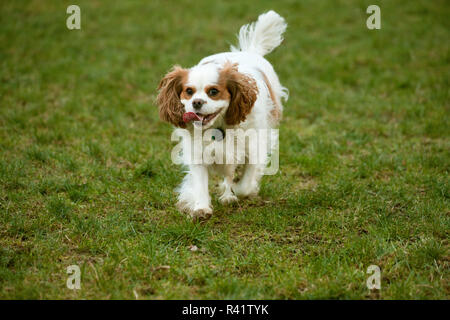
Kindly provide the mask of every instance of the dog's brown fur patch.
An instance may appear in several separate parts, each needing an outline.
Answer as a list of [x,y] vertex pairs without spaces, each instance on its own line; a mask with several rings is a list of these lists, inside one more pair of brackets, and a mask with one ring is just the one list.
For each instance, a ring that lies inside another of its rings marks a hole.
[[[218,85],[214,85],[206,86],[204,90],[212,100],[229,100],[230,98],[230,94],[227,89],[227,88],[224,84],[219,82],[219,84]],[[214,96],[208,94],[211,89],[217,89],[219,93]]]
[[279,100],[277,99],[269,80],[266,75],[263,71],[258,69],[259,71],[262,75],[265,83],[269,91],[269,94],[274,106],[270,113],[276,123],[277,123],[281,120],[281,116],[282,114]]
[[258,90],[256,83],[254,79],[242,73],[238,72],[237,63],[226,62],[220,71],[218,85],[221,88],[226,88],[230,96],[230,103],[225,116],[225,122],[229,125],[236,125],[244,121],[251,110],[257,98]]
[[178,127],[185,128],[186,126],[183,120],[184,107],[180,100],[180,96],[183,90],[183,85],[187,80],[189,71],[178,66],[174,66],[172,70],[168,73],[165,76],[160,82],[158,87],[159,93],[157,97],[157,103],[159,107],[159,114],[161,119],[171,123]]

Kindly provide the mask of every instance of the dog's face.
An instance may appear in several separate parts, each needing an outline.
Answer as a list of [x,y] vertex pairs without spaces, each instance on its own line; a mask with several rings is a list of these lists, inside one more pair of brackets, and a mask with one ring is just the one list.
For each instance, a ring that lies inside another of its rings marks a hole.
[[183,105],[186,112],[192,112],[198,115],[200,118],[204,127],[212,125],[219,116],[223,116],[230,103],[230,93],[227,88],[225,81],[221,80],[221,75],[214,64],[199,65],[191,69],[186,80],[187,80],[183,85],[183,89],[180,96],[180,100]]
[[187,69],[175,66],[161,81],[158,88],[159,92],[157,99],[161,118],[179,127],[186,127],[189,122],[183,121],[183,113],[196,113],[197,121],[201,121],[204,128],[211,127],[219,118],[224,118],[227,125],[235,125],[245,120],[257,98],[258,90],[254,79],[238,71],[236,64],[227,63],[219,68],[216,64],[208,63]]

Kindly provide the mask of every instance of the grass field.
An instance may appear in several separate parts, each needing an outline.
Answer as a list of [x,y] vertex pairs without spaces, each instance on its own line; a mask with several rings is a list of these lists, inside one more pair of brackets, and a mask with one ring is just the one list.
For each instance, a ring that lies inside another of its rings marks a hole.
[[[208,1],[109,1],[81,1],[81,30],[66,29],[68,1],[1,1],[0,11],[0,298],[7,299],[262,299],[450,299],[449,244],[450,217],[449,200],[450,131],[449,100],[450,56],[450,4],[446,1],[377,1],[381,9],[381,30],[367,30],[365,9],[374,1],[226,1],[219,3]],[[284,43],[267,57],[290,92],[280,130],[280,170],[276,175],[263,177],[260,197],[231,206],[221,206],[214,188],[212,193],[215,215],[206,223],[193,223],[175,209],[175,189],[184,173],[170,161],[170,125],[160,122],[154,101],[159,80],[172,65],[192,66],[206,55],[227,50],[240,26],[256,19],[259,14],[272,8],[282,15],[289,24]],[[67,266],[77,264],[82,269],[81,290],[66,289]],[[381,267],[381,290],[370,291],[366,286],[367,268],[373,264]]]

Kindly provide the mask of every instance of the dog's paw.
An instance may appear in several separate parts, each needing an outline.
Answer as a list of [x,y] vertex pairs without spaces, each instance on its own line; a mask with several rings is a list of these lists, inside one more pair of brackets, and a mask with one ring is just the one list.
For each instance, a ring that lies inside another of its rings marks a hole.
[[239,184],[232,186],[232,189],[234,193],[237,197],[242,198],[254,197],[258,195],[259,190],[258,186],[244,186]]
[[209,207],[205,207],[207,208],[197,208],[189,211],[189,214],[191,218],[195,221],[200,221],[209,219],[212,215],[213,212],[211,208]]
[[189,217],[193,219],[195,221],[200,220],[204,220],[209,219],[212,215],[213,211],[211,207],[212,206],[197,205],[194,203],[186,201],[178,201],[177,206],[178,209],[182,212],[187,213]]
[[179,211],[184,212],[189,212],[191,207],[192,207],[192,203],[183,200],[179,200],[176,205]]
[[234,194],[230,192],[231,193],[227,193],[221,194],[223,195],[219,197],[219,201],[223,204],[228,204],[239,201],[238,200],[238,199]]

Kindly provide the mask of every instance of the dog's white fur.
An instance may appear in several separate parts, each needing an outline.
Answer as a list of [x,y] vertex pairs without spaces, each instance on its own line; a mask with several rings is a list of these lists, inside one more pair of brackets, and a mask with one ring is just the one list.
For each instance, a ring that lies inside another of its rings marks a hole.
[[[231,52],[221,53],[206,57],[189,70],[182,86],[195,88],[195,93],[189,97],[179,98],[186,112],[200,112],[193,107],[193,100],[200,99],[205,101],[200,110],[203,116],[220,111],[215,118],[203,126],[203,129],[212,128],[270,129],[276,127],[282,111],[281,99],[288,100],[288,91],[281,84],[272,66],[263,56],[269,53],[283,41],[282,35],[287,26],[283,18],[272,10],[259,16],[255,23],[242,26],[238,36],[239,42],[238,47],[231,47]],[[222,194],[219,199],[223,203],[229,203],[237,201],[238,197],[245,197],[257,195],[260,181],[266,164],[264,162],[259,164],[246,164],[243,175],[239,182],[234,185],[233,181],[236,164],[219,164],[206,165],[187,164],[188,169],[187,173],[178,189],[178,206],[181,210],[189,212],[194,219],[208,216],[212,214],[211,198],[208,189],[208,169],[214,169],[225,176],[222,185]],[[211,98],[205,90],[209,85],[218,83],[221,69],[228,63],[235,64],[238,71],[253,80],[257,87],[257,98],[245,120],[237,124],[231,125],[227,124],[225,115],[230,103],[229,99],[218,100]],[[249,154],[248,148],[255,147],[246,145],[245,156]],[[189,124],[188,129],[193,130],[193,124]],[[193,143],[188,141],[184,143]]]

